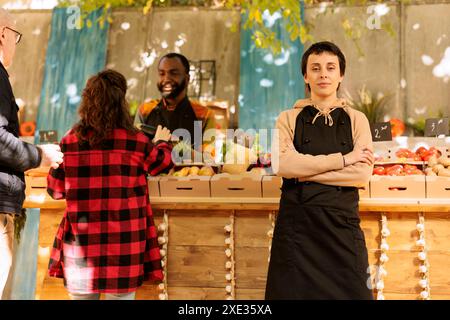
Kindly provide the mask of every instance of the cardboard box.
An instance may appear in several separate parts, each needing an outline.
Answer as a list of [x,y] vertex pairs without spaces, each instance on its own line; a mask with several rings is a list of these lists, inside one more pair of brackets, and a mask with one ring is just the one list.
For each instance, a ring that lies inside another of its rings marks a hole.
[[210,176],[192,176],[180,177],[168,176],[160,177],[159,183],[160,197],[210,197],[211,193],[210,192]]
[[359,198],[370,198],[370,184],[369,182],[366,186],[359,188],[358,187],[359,194]]
[[425,175],[395,176],[381,176],[375,175],[371,177],[370,184],[370,194],[371,198],[425,198]]
[[426,176],[426,197],[429,198],[443,198],[450,199],[450,177],[434,176]]
[[251,197],[262,198],[262,190],[261,185],[262,175],[248,174],[234,175],[221,173],[223,174],[218,174],[211,177],[211,197],[233,197],[238,198],[247,197]]
[[262,181],[262,197],[265,198],[279,198],[281,195],[282,178],[281,177],[273,176],[263,176]]
[[152,197],[160,197],[160,193],[159,184],[160,177],[158,176],[148,176],[147,181],[148,179],[149,196]]

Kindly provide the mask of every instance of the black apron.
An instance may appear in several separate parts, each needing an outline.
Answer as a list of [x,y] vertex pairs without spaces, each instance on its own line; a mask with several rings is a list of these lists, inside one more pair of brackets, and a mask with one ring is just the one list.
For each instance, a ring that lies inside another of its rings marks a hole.
[[[360,227],[358,208],[359,195],[357,187],[340,187],[311,182],[300,182],[295,179],[283,179],[282,195],[272,243],[265,298],[270,299],[373,299],[372,291],[367,287],[370,282],[370,273],[368,267],[368,255],[363,232]],[[318,110],[308,105],[299,114],[296,120],[294,146],[299,153],[315,155],[323,155],[340,152],[345,155],[353,150],[351,123],[348,115],[341,107],[330,112],[334,123],[331,127],[325,123],[323,116],[318,117],[313,125],[312,121]]]
[[163,106],[163,100],[152,110],[145,120],[145,124],[153,126],[155,129],[159,124],[169,129],[172,134],[176,129],[183,128],[190,132],[190,144],[194,144],[194,122],[198,120],[192,107],[187,97],[184,98],[176,108],[174,111],[170,111],[166,110]]

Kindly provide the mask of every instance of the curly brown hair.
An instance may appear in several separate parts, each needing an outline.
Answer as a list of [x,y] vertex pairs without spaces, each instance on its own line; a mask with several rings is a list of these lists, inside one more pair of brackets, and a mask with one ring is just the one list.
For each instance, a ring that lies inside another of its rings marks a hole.
[[79,122],[75,125],[73,129],[80,142],[88,142],[91,147],[97,147],[106,139],[113,129],[122,128],[127,130],[135,134],[139,131],[134,125],[129,110],[129,106],[125,97],[127,89],[127,82],[124,76],[118,72],[110,69],[102,71],[88,79],[86,86],[82,94],[82,100],[78,112],[81,118]]

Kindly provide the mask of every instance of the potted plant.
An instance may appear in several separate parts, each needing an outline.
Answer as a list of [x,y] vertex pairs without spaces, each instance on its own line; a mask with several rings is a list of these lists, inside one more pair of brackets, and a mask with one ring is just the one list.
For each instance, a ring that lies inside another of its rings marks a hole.
[[364,86],[358,91],[358,100],[354,99],[347,90],[345,95],[348,102],[351,107],[364,113],[368,119],[370,123],[383,122],[383,119],[386,114],[387,103],[393,94],[385,95],[380,92],[376,96]]

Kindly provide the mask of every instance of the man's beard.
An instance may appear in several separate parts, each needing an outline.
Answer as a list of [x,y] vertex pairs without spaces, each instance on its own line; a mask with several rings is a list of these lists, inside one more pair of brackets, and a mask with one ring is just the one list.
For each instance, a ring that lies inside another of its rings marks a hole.
[[170,91],[164,91],[163,88],[164,86],[161,82],[157,84],[157,87],[161,94],[163,98],[168,99],[172,99],[177,97],[182,93],[186,86],[186,78],[184,78],[179,84],[177,83],[172,83],[172,90]]

